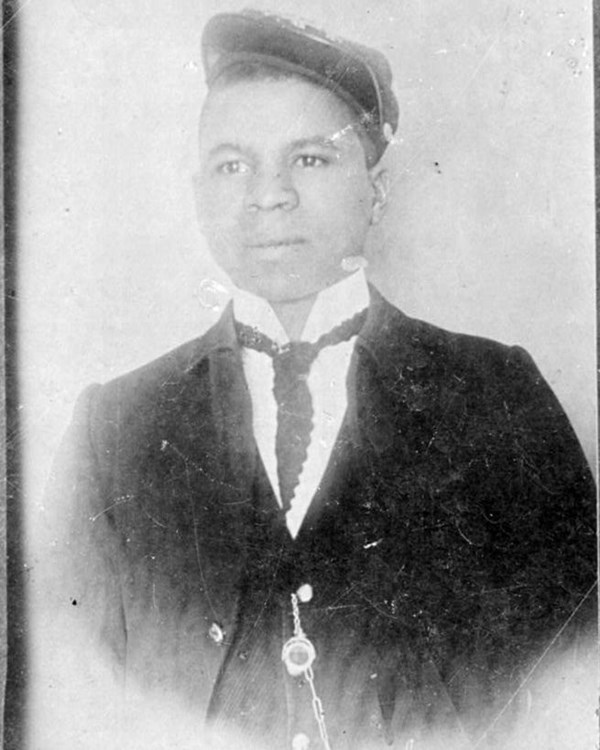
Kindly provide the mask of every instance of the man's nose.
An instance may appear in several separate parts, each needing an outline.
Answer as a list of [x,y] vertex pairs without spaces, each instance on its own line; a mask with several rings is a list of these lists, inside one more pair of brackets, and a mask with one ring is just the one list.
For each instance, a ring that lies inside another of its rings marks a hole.
[[251,211],[281,209],[291,210],[298,206],[299,197],[287,170],[278,169],[269,171],[263,171],[255,173],[247,185],[246,200],[246,208]]

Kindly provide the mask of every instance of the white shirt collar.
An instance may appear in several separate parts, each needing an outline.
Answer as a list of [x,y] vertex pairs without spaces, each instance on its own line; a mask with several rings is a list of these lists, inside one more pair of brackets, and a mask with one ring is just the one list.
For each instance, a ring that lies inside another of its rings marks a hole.
[[[302,333],[302,340],[313,342],[340,323],[352,317],[369,305],[370,297],[364,271],[361,269],[320,292],[311,310]],[[264,299],[244,290],[235,288],[233,294],[233,307],[236,320],[256,328],[280,345],[287,343],[289,338],[270,304]]]

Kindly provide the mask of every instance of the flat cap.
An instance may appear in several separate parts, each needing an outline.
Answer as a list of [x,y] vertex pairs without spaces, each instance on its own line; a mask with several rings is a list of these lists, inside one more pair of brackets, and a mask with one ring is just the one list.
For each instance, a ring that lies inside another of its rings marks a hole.
[[239,13],[224,13],[213,16],[205,27],[202,39],[202,54],[207,84],[209,89],[223,72],[234,65],[246,62],[260,62],[306,78],[331,90],[358,113],[367,136],[375,148],[376,162],[381,157],[398,126],[398,104],[392,89],[392,73],[388,60],[381,52],[347,40],[331,38],[318,29],[277,16],[253,10],[246,10]]

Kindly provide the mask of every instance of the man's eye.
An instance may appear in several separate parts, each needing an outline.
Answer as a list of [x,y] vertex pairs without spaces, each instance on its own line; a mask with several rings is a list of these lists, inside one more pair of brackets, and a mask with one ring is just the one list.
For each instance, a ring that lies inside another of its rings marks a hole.
[[247,164],[239,160],[232,160],[222,163],[217,166],[217,172],[228,175],[239,174],[248,172],[249,168]]
[[322,167],[328,164],[328,160],[320,156],[315,155],[305,154],[306,155],[301,155],[296,158],[295,163],[302,168],[309,168]]

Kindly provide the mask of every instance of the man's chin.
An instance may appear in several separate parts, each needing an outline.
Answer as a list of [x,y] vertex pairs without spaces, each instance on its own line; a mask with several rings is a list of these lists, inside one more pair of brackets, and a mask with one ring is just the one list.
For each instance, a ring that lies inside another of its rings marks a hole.
[[264,299],[270,303],[279,305],[299,303],[315,297],[322,291],[338,282],[348,274],[344,274],[330,278],[324,276],[318,280],[307,281],[291,279],[275,279],[271,280],[263,276],[257,279],[235,281],[236,286]]

